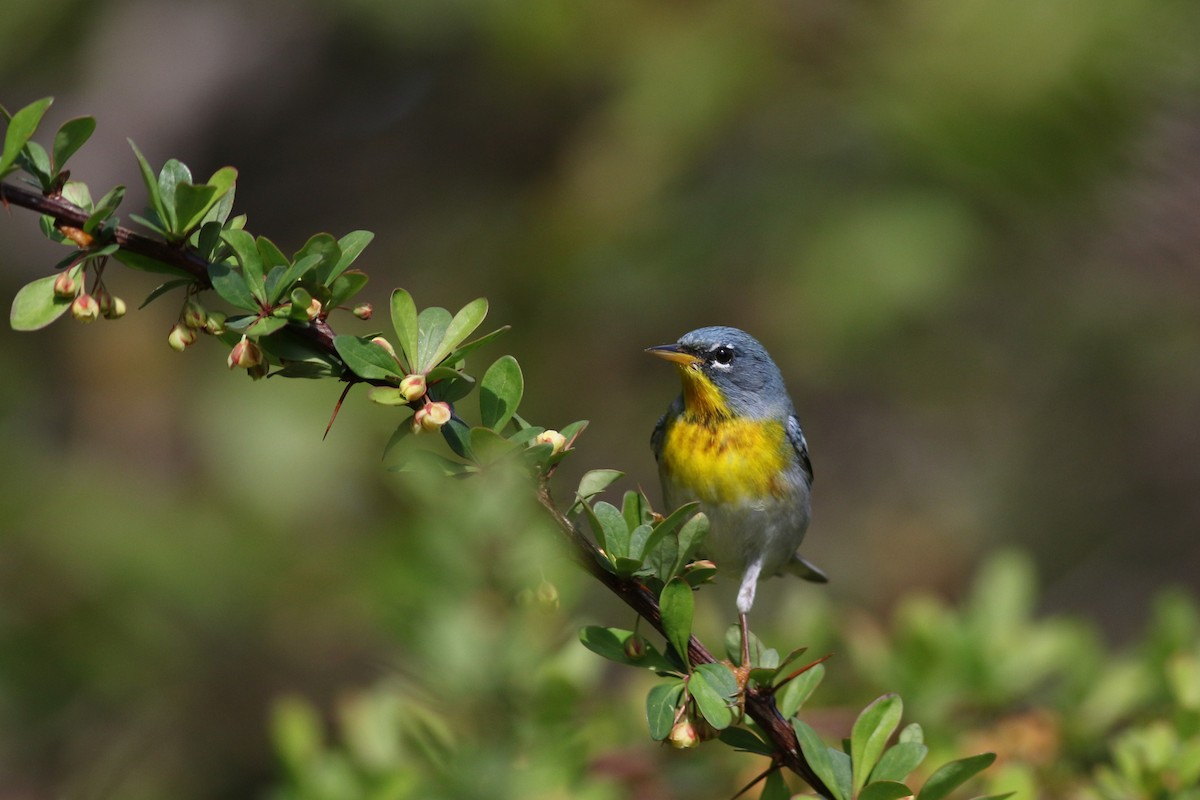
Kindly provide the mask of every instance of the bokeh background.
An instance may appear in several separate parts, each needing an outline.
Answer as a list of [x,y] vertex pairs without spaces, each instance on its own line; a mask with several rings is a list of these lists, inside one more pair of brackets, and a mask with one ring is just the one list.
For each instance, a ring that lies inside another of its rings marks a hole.
[[[65,119],[90,113],[100,126],[72,167],[97,197],[117,182],[130,188],[123,219],[145,201],[126,136],[156,165],[176,156],[201,177],[228,163],[241,170],[236,201],[252,229],[293,252],[313,233],[370,229],[378,235],[358,264],[373,278],[364,296],[382,310],[391,286],[408,287],[419,303],[456,308],[481,293],[491,300],[490,324],[515,328],[492,352],[516,354],[527,376],[526,417],[549,426],[592,420],[559,490],[588,468],[614,466],[658,497],[647,435],[677,388],[675,375],[640,352],[704,324],[734,324],[758,335],[781,366],[808,434],[818,481],[807,553],[834,577],[820,594],[778,582],[764,592],[760,626],[790,645],[806,642],[806,610],[827,605],[882,617],[908,591],[960,598],[980,560],[1000,547],[1031,554],[1045,611],[1090,619],[1115,646],[1138,633],[1159,590],[1173,585],[1195,594],[1200,566],[1200,48],[1200,6],[1185,0],[738,0],[576,3],[559,0],[356,0],[341,3],[7,0],[0,32],[0,101],[11,110],[54,94],[40,141]],[[622,681],[571,642],[579,623],[632,624],[571,571],[530,510],[499,489],[428,486],[384,471],[378,458],[397,416],[353,396],[327,441],[320,440],[339,387],[318,382],[251,381],[227,371],[212,341],[177,356],[165,346],[177,309],[163,300],[121,321],[83,328],[67,320],[35,335],[0,331],[0,797],[263,797],[282,781],[269,730],[280,697],[303,697],[328,719],[354,712],[346,697],[394,684],[481,738],[479,771],[445,796],[503,796],[529,787],[504,781],[534,715],[622,794],[632,782],[665,796],[688,796],[712,774],[665,758],[641,735],[636,691],[612,707],[603,697]],[[27,211],[12,208],[0,220],[0,294],[6,299],[61,258]],[[109,282],[134,308],[157,281],[126,271]],[[546,577],[560,588],[562,607],[548,613],[522,601]],[[512,674],[561,669],[558,692],[511,685]],[[454,518],[432,514],[428,499],[461,492]],[[344,317],[340,332],[386,328]],[[715,606],[704,613],[715,631],[727,621]]]

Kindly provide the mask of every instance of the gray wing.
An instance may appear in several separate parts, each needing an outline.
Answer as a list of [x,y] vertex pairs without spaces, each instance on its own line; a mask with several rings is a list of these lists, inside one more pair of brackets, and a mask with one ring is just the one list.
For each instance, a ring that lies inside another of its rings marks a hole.
[[788,416],[786,427],[786,432],[789,440],[795,450],[802,469],[811,485],[814,477],[813,470],[808,451],[807,443],[798,419],[794,414]]

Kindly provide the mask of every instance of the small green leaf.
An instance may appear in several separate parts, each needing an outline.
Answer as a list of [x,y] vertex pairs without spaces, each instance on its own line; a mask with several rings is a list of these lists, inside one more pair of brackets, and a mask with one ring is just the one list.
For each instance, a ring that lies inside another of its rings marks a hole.
[[630,666],[644,668],[661,672],[673,672],[676,667],[648,642],[644,642],[645,652],[639,659],[631,659],[625,651],[626,643],[636,633],[628,630],[595,626],[587,626],[580,631],[580,641],[591,651],[607,659]]
[[781,714],[786,718],[794,716],[812,694],[823,679],[825,674],[824,664],[818,664],[790,681],[776,692],[776,703]]
[[145,307],[153,301],[164,294],[172,290],[192,283],[192,279],[180,278],[164,282],[157,287],[148,295],[139,308],[139,310]]
[[653,686],[647,696],[646,708],[649,731],[653,740],[662,741],[666,739],[674,725],[678,707],[684,688],[681,679]]
[[152,258],[121,248],[113,256],[121,263],[131,268],[150,273],[183,277],[190,275],[183,270]]
[[792,795],[779,769],[775,769],[766,778],[760,800],[789,800]]
[[672,575],[678,575],[686,564],[690,562],[694,554],[703,542],[708,533],[709,525],[707,516],[702,513],[695,513],[680,529],[678,537],[678,549],[672,571]]
[[206,185],[197,185],[190,183],[181,183],[176,186],[175,195],[175,208],[178,228],[176,232],[181,237],[188,235],[202,224],[211,209],[233,188],[238,173],[234,167],[223,167],[212,175]]
[[687,663],[689,659],[688,654],[688,643],[690,638],[694,612],[694,600],[691,587],[680,578],[674,578],[665,584],[660,595],[660,608],[663,627],[668,640],[675,648],[680,657]]
[[489,428],[481,427],[473,427],[470,431],[470,442],[471,450],[478,462],[482,464],[491,464],[506,456],[515,452],[518,448],[499,434]]
[[314,278],[320,283],[328,284],[348,269],[375,237],[371,231],[357,230],[346,235],[337,241],[340,253],[338,260],[331,267],[324,264],[316,270]]
[[765,756],[773,756],[775,751],[773,746],[765,742],[757,735],[748,729],[740,727],[730,727],[721,731],[719,738],[722,742],[738,750]]
[[293,264],[273,268],[266,281],[265,286],[269,304],[273,305],[300,280],[320,261],[321,255],[315,253],[297,259]]
[[898,737],[898,741],[902,743],[907,742],[924,743],[923,729],[919,723],[914,722],[904,727],[901,731]]
[[5,136],[3,152],[0,156],[0,177],[6,175],[37,128],[44,114],[53,101],[50,96],[36,101],[22,108],[10,117]]
[[868,705],[859,715],[852,729],[851,738],[851,756],[854,769],[853,791],[857,793],[865,786],[871,771],[875,766],[889,739],[897,727],[902,714],[902,701],[897,694],[885,694]]
[[416,362],[413,366],[415,371],[426,372],[437,365],[439,349],[452,318],[449,311],[441,307],[433,306],[421,310],[417,317],[418,337]]
[[52,274],[27,284],[18,291],[12,303],[10,315],[10,324],[13,329],[19,331],[33,331],[46,327],[66,312],[71,306],[73,299],[57,297],[54,292],[54,284],[59,276]]
[[277,267],[287,268],[292,263],[276,244],[264,236],[258,236],[255,240],[255,247],[258,253],[261,264],[262,277],[265,287],[265,276]]
[[829,789],[834,796],[833,800],[850,800],[846,793],[842,791],[838,781],[838,774],[833,765],[833,755],[838,753],[825,745],[815,731],[808,725],[800,720],[793,720],[793,725],[803,754],[817,776]]
[[441,431],[443,438],[455,453],[461,457],[472,461],[476,460],[470,449],[470,430],[466,424],[457,418],[452,418],[449,422],[441,427]]
[[506,325],[498,329],[469,342],[455,349],[444,359],[443,363],[450,365],[459,364],[471,353],[483,346],[489,343],[496,338],[512,328]]
[[431,359],[430,367],[435,365],[466,340],[482,322],[488,311],[488,303],[486,299],[481,297],[470,302],[457,312],[448,325],[434,355]]
[[843,751],[831,748],[829,751],[830,763],[832,767],[837,788],[834,793],[840,793],[843,798],[853,798],[851,785],[852,775],[851,757]]
[[595,531],[598,541],[603,541],[602,547],[606,552],[610,559],[621,558],[629,558],[629,532],[625,525],[619,510],[607,502],[601,501],[591,506],[591,514],[590,518],[593,522],[593,528],[598,525],[600,529]]
[[925,783],[917,796],[917,800],[940,800],[993,763],[996,757],[994,753],[984,753],[949,762],[936,770]]
[[611,469],[595,469],[584,474],[578,486],[577,493],[581,499],[587,500],[603,491],[613,483],[623,477],[624,473],[620,471]]
[[697,666],[688,679],[688,690],[704,718],[717,730],[723,730],[733,722],[733,707],[737,691],[737,684],[729,669],[724,664],[706,663]]
[[343,334],[335,337],[334,344],[339,355],[349,368],[359,377],[368,380],[385,380],[401,377],[403,373],[393,357],[380,346],[351,335]]
[[335,278],[330,285],[330,298],[328,304],[330,308],[335,308],[344,304],[364,288],[368,282],[368,276],[364,273],[357,270],[348,270]]
[[180,184],[192,184],[192,176],[188,167],[176,159],[171,158],[165,163],[159,173],[157,182],[162,203],[162,208],[158,210],[170,234],[175,235],[180,231],[179,220],[177,213],[177,189]]
[[912,792],[904,783],[892,781],[872,782],[858,794],[857,800],[900,800],[912,796]]
[[629,490],[623,495],[622,511],[627,527],[632,530],[642,524],[650,522],[649,508],[644,495],[639,491]]
[[92,235],[104,221],[109,218],[124,199],[125,187],[121,186],[116,186],[102,197],[95,206],[83,226],[83,230]]
[[164,227],[168,224],[163,207],[163,201],[160,191],[158,182],[150,165],[132,139],[127,139],[135,155],[145,185],[147,189],[149,202],[159,221]]
[[[234,269],[227,261],[208,265],[208,272],[211,285],[218,295],[227,302],[237,308],[250,311],[257,311],[259,307],[241,274]],[[124,250],[116,256],[120,258]]]
[[518,362],[511,355],[504,355],[492,364],[481,379],[479,397],[481,418],[484,425],[497,431],[501,430],[508,422],[516,410],[522,398],[524,389],[523,376]]
[[91,137],[96,127],[96,122],[94,118],[86,116],[69,120],[62,125],[56,134],[52,149],[53,153],[53,170],[61,172],[68,159]]
[[287,325],[287,320],[274,317],[259,317],[245,329],[244,334],[250,337],[255,338],[267,336],[281,329]]
[[243,230],[227,230],[222,230],[221,237],[231,248],[242,271],[240,278],[253,297],[261,303],[265,303],[265,271],[258,247],[252,234]]
[[402,361],[407,365],[409,372],[415,371],[415,367],[419,362],[419,332],[418,315],[412,296],[403,289],[397,289],[392,292],[390,303],[391,320],[396,333]]
[[914,741],[901,741],[885,751],[870,775],[872,781],[902,781],[921,764],[928,752],[928,748],[922,743]]

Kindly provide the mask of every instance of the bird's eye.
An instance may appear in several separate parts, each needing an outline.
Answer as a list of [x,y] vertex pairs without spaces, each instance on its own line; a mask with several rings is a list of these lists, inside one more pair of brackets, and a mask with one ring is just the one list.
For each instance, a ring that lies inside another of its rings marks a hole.
[[712,351],[712,358],[717,364],[726,365],[730,364],[733,359],[734,355],[733,349],[727,346],[721,346]]

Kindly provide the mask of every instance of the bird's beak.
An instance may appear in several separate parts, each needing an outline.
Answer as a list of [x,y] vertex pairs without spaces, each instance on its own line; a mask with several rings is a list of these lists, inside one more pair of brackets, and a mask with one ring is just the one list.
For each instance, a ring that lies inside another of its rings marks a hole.
[[691,365],[701,360],[698,357],[681,350],[677,344],[668,344],[648,348],[644,351],[650,354],[666,360],[671,361],[684,366]]

